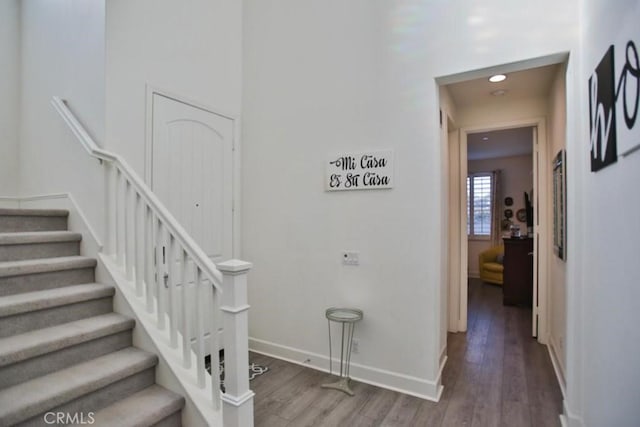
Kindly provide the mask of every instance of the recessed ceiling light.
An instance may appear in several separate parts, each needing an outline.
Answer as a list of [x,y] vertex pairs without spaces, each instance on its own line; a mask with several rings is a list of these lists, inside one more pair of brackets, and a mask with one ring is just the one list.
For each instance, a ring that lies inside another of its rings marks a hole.
[[495,83],[503,81],[506,79],[506,75],[501,74],[498,74],[491,76],[489,79],[490,82]]
[[504,96],[507,92],[507,90],[500,89],[492,92],[490,93],[494,96]]
[[481,138],[483,139],[481,140],[485,141],[489,140],[489,137],[485,136]]

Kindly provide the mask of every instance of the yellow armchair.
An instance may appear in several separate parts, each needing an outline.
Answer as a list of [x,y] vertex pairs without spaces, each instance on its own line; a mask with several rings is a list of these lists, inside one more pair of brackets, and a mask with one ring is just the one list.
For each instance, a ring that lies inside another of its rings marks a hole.
[[503,284],[503,272],[504,268],[502,263],[502,259],[504,255],[504,245],[500,245],[484,251],[479,254],[479,264],[480,278],[485,282],[501,285]]

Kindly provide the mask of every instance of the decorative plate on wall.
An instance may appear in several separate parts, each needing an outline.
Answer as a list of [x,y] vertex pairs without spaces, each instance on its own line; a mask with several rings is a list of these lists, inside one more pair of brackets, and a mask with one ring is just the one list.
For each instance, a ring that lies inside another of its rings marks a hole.
[[504,212],[504,216],[508,219],[512,217],[513,215],[513,211],[510,209],[506,209]]
[[516,218],[521,222],[526,222],[527,217],[526,214],[526,210],[524,209],[519,209],[516,213]]
[[506,206],[511,206],[513,205],[513,201],[512,197],[506,197],[504,200],[505,207]]

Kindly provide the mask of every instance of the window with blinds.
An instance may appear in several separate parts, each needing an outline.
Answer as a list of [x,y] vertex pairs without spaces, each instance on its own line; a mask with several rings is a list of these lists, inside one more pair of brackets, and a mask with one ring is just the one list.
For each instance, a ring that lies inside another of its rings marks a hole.
[[485,173],[470,174],[467,178],[467,233],[470,238],[479,238],[483,239],[490,238],[491,234],[492,196],[492,175]]

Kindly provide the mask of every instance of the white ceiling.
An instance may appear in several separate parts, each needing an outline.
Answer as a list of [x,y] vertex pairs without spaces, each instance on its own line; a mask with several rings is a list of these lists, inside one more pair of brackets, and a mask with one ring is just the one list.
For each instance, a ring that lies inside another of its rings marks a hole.
[[[509,73],[507,73],[507,79],[498,83],[492,83],[487,80],[489,76],[447,85],[457,109],[462,109],[481,105],[503,103],[526,98],[545,97],[549,94],[550,88],[556,73],[558,64]],[[505,96],[495,96],[490,93],[497,90],[506,90]]]
[[[554,64],[545,66],[507,73],[507,79],[498,83],[492,83],[488,81],[489,75],[457,83],[446,85],[458,110],[470,108],[480,108],[495,105],[503,105],[515,101],[529,98],[547,98],[559,65]],[[473,160],[524,155],[532,153],[532,132],[530,127],[468,134],[468,159]],[[504,95],[496,96],[491,93],[497,90],[505,91]]]
[[532,153],[533,140],[532,133],[532,127],[526,127],[486,132],[475,133],[467,135],[468,160],[480,160],[484,159],[528,155]]

